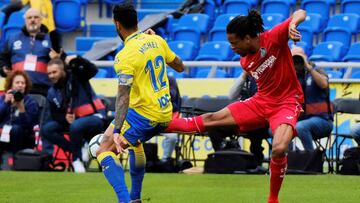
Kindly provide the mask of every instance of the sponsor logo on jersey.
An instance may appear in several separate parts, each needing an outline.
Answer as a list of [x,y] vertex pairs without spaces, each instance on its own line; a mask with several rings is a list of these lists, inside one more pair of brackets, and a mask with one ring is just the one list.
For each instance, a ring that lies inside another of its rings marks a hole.
[[267,59],[254,71],[250,71],[250,72],[252,76],[255,80],[258,80],[263,72],[268,68],[271,68],[276,60],[276,57],[272,55]]

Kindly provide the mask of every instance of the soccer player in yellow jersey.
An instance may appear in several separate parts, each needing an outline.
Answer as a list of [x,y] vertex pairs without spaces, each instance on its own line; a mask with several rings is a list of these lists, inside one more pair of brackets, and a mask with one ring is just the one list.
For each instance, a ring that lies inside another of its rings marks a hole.
[[[117,194],[118,202],[130,203],[141,202],[141,189],[145,171],[145,165],[146,161],[142,143],[146,141],[166,128],[172,117],[172,108],[169,90],[169,84],[166,71],[166,65],[170,66],[177,71],[180,72],[184,70],[184,66],[180,58],[175,55],[170,49],[164,39],[156,35],[145,34],[138,30],[137,23],[137,14],[135,8],[130,4],[115,5],[113,10],[114,22],[119,36],[124,42],[124,48],[116,55],[114,67],[118,77],[118,90],[116,104],[115,119],[105,132],[103,140],[97,152],[97,159],[102,167],[105,176]],[[126,148],[129,148],[130,171],[132,186],[129,194],[125,183],[123,169],[115,153],[123,153]]]

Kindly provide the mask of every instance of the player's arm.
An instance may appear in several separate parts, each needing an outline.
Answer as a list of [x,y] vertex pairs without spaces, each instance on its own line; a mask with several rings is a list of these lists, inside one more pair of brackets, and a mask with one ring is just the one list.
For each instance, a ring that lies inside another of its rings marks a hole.
[[166,64],[168,65],[178,72],[183,72],[185,68],[185,67],[181,58],[177,56],[176,56],[174,60],[171,62]]
[[289,25],[288,32],[288,37],[296,42],[301,40],[301,35],[299,31],[297,30],[297,26],[302,22],[305,20],[306,16],[306,11],[301,9],[299,9],[293,13],[291,21]]
[[118,152],[123,152],[124,150],[123,146],[127,144],[123,138],[119,136],[121,128],[123,124],[128,110],[131,87],[133,79],[132,75],[123,74],[119,74],[118,90],[116,99],[115,112],[115,124],[113,132],[114,132],[114,139]]

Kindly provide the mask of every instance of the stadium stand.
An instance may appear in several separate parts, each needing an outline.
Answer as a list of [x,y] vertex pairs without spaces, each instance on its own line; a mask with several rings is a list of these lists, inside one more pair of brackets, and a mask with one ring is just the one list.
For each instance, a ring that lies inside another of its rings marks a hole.
[[262,14],[262,16],[264,24],[264,29],[267,30],[271,29],[271,28],[284,20],[285,20],[285,18],[282,14],[276,13],[268,13],[266,14]]
[[356,0],[342,0],[341,3],[341,12],[344,13],[353,13],[359,15],[360,15],[360,1]]
[[344,55],[343,61],[347,62],[350,61],[356,62],[360,62],[360,42],[356,42],[358,43],[354,43],[349,49],[349,50],[345,56]]
[[81,15],[81,5],[82,5],[80,0],[55,0],[54,3],[54,18],[58,32],[67,32],[74,31],[81,26],[81,21],[86,18],[85,17]]
[[89,36],[92,37],[117,37],[118,35],[115,28],[113,24],[96,24],[94,23],[89,25]]
[[323,0],[317,1],[319,0],[303,0],[305,1],[301,1],[301,8],[305,10],[309,13],[317,13],[321,15],[323,24],[325,24],[329,18],[330,12],[330,3],[327,1]]
[[210,30],[208,38],[209,41],[225,41],[227,40],[226,33],[226,25],[237,15],[233,14],[221,14],[223,15],[219,15],[216,19],[213,28]]
[[322,18],[320,14],[314,13],[307,13],[307,15],[305,21],[300,24],[299,27],[300,28],[306,28],[310,30],[314,33],[317,34],[321,32],[324,28],[324,24],[323,26],[321,19]]
[[262,2],[262,14],[273,13],[279,13],[283,14],[286,18],[290,15],[291,10],[292,10],[289,2],[288,1],[278,0],[266,0]]
[[186,61],[190,61],[194,60],[197,55],[198,50],[196,48],[193,42],[189,41],[173,41],[168,43],[169,47],[179,56],[180,56],[182,60]]
[[320,43],[316,45],[311,56],[308,58],[312,61],[329,61],[327,62],[341,61],[342,57],[344,53],[344,47],[343,43],[339,42],[320,42]]
[[13,12],[10,16],[7,23],[3,28],[2,41],[4,42],[8,36],[17,32],[19,32],[24,25],[25,24],[24,17],[23,17],[25,13],[22,11],[16,11],[18,12]]
[[223,5],[223,13],[228,14],[245,15],[247,14],[249,9],[251,9],[251,1],[249,0],[226,0]]

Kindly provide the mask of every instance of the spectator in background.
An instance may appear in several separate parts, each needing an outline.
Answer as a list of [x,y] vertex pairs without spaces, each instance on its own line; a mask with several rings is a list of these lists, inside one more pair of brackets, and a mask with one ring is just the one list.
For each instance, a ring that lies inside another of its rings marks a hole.
[[[48,64],[48,76],[54,85],[48,90],[47,101],[48,101],[47,110],[41,132],[42,138],[73,154],[73,160],[72,164],[75,172],[86,172],[82,160],[82,153],[81,149],[84,143],[84,138],[88,141],[95,135],[103,131],[103,120],[105,117],[105,108],[101,100],[97,97],[90,84],[89,80],[97,73],[97,69],[94,64],[79,56],[72,55],[66,57],[65,63],[59,58],[52,59]],[[64,133],[69,133],[70,140],[64,139]]]
[[[177,118],[180,116],[179,111],[180,113],[181,103],[181,97],[176,80],[174,77],[168,75],[170,90],[171,101],[173,108],[172,112],[173,112],[172,116],[173,118]],[[176,146],[176,142],[178,141],[178,134],[176,133],[164,133],[165,139],[164,137],[163,144],[163,148],[164,150],[162,160],[164,162],[170,161],[172,153],[174,150]]]
[[38,105],[36,101],[28,95],[31,86],[31,82],[28,76],[25,72],[17,70],[8,75],[5,82],[5,94],[0,97],[0,158],[2,153],[5,149],[13,154],[22,149],[29,148],[33,148],[35,144],[35,140],[33,132],[33,127],[37,124],[38,118]]
[[359,121],[351,127],[350,132],[350,136],[351,134],[357,143],[359,147],[360,145],[360,123]]
[[318,68],[312,63],[308,61],[303,49],[295,46],[291,50],[293,56],[293,60],[296,72],[296,74],[304,92],[305,102],[303,107],[304,113],[300,115],[299,119],[296,125],[298,136],[306,150],[314,150],[313,141],[315,139],[319,139],[327,136],[331,133],[333,126],[333,116],[329,98],[329,84],[327,74],[323,70]]
[[[246,132],[243,137],[250,139],[250,152],[254,154],[255,159],[257,163],[257,167],[253,170],[249,170],[248,172],[253,173],[266,173],[267,171],[262,165],[264,157],[263,153],[262,140],[270,137],[269,131],[268,127]],[[237,79],[234,84],[231,88],[229,94],[229,99],[233,102],[238,100],[242,101],[247,99],[253,96],[257,91],[257,86],[255,80],[244,72]],[[239,134],[236,127],[227,126],[225,127],[218,127],[214,129],[209,130],[208,133],[214,149],[216,151],[228,148],[232,148],[236,147],[235,143],[231,142],[226,142],[225,137]]]
[[[8,36],[4,46],[4,50],[0,55],[0,74],[5,77],[11,70],[25,70],[31,79],[33,86],[29,93],[41,94],[46,97],[47,91],[51,84],[47,76],[47,63],[50,59],[49,53],[50,53],[52,45],[50,39],[47,28],[41,24],[42,17],[40,12],[36,9],[30,7],[25,14],[25,25],[20,32],[10,36]],[[59,57],[59,54],[55,53],[51,57]]]

